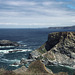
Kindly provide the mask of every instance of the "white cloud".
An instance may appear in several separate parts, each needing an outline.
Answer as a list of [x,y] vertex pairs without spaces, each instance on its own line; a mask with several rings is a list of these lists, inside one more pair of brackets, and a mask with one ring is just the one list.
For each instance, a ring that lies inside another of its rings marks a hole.
[[2,3],[4,3],[4,4],[16,6],[22,6],[24,5],[27,6],[25,5],[30,6],[38,4],[35,2],[29,1],[31,2],[27,1],[6,1]]
[[45,1],[41,4],[48,6],[49,5],[59,5],[64,3],[62,2],[57,2],[49,1]]
[[[11,6],[7,6],[4,12],[3,11],[2,13],[3,9],[0,13],[5,16],[5,15],[8,16],[12,16],[10,17],[15,16],[32,16],[30,15],[35,16],[41,16],[39,15],[50,16],[50,17],[53,16],[62,16],[71,15],[69,14],[74,15],[74,12],[73,11],[69,11],[61,7],[62,4],[66,4],[63,2],[57,2],[51,1],[47,1],[39,2],[41,1],[36,2],[30,1],[11,1],[13,0],[9,1],[8,0],[2,3],[6,4]],[[49,6],[49,7],[46,6],[50,5]],[[17,7],[17,6],[21,6],[19,7]],[[43,7],[42,5],[43,3]],[[14,6],[15,6],[16,6],[15,8]],[[10,7],[10,11],[9,9]]]
[[75,20],[72,20],[72,22],[75,22]]
[[1,1],[0,2],[0,10],[1,8],[0,13],[0,26],[2,25],[6,25],[11,26],[9,25],[17,26],[21,26],[21,25],[25,26],[30,25],[28,26],[32,26],[36,27],[34,26],[44,27],[42,26],[46,27],[50,26],[65,25],[70,25],[74,24],[75,20],[74,21],[75,17],[75,13],[74,15],[75,12],[71,10],[70,11],[67,7],[63,6],[67,4],[67,3],[62,1],[56,2],[57,1],[53,1],[49,0],[51,1],[44,1],[46,0],[42,1],[38,0],[40,1],[34,1],[18,0],[9,0],[3,1],[5,0]]
[[46,26],[53,25],[57,25],[54,23],[15,23],[7,22],[9,23],[0,22],[0,25],[8,25],[6,26],[11,25],[9,26],[14,25],[32,25],[30,26],[34,25],[32,26],[36,25],[41,26],[39,25],[44,26],[48,25]]

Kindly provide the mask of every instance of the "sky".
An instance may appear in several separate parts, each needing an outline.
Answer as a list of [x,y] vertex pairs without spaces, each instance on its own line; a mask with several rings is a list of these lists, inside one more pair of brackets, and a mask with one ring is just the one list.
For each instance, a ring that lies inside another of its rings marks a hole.
[[0,28],[42,28],[62,26],[70,26],[75,25],[75,0],[0,0]]

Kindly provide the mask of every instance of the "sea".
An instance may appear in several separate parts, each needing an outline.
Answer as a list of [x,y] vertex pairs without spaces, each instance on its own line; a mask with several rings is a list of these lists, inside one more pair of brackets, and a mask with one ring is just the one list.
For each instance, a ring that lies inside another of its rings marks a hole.
[[[75,31],[75,29],[71,30],[73,29],[54,29],[42,28],[38,28],[28,29],[23,28],[19,29],[0,29],[0,40],[9,40],[14,41],[24,46],[12,48],[8,48],[0,49],[0,68],[4,68],[9,70],[13,70],[18,68],[21,66],[10,65],[13,64],[15,62],[19,63],[22,58],[23,58],[27,59],[29,55],[29,53],[38,48],[47,41],[48,37],[48,34],[54,32],[70,31]],[[73,75],[74,71],[75,70],[69,67],[59,66],[48,66],[48,68],[49,68],[55,73],[57,73],[63,71],[61,72],[66,72],[70,74],[68,75]],[[21,50],[16,52],[10,53],[8,52],[13,50]]]

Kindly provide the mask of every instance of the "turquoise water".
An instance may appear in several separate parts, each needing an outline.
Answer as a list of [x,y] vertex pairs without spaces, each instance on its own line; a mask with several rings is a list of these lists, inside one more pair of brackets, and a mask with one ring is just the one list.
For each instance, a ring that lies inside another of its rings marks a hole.
[[73,75],[75,71],[74,70],[74,69],[68,67],[60,66],[47,66],[47,68],[51,69],[53,72],[54,73],[62,72],[66,72],[70,75]]

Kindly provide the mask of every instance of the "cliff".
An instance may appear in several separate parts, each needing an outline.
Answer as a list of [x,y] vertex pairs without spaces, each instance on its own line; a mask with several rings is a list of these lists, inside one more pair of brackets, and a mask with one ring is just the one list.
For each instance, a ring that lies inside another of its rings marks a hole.
[[[41,59],[45,65],[65,65],[75,68],[75,32],[53,32],[55,33],[50,33],[48,36],[48,41],[47,39],[46,43],[44,43],[41,47],[34,51],[31,53],[30,54],[30,58],[37,59]],[[33,53],[33,52],[34,52],[34,56]]]
[[70,26],[62,27],[49,27],[49,29],[75,29],[75,24],[74,26]]

